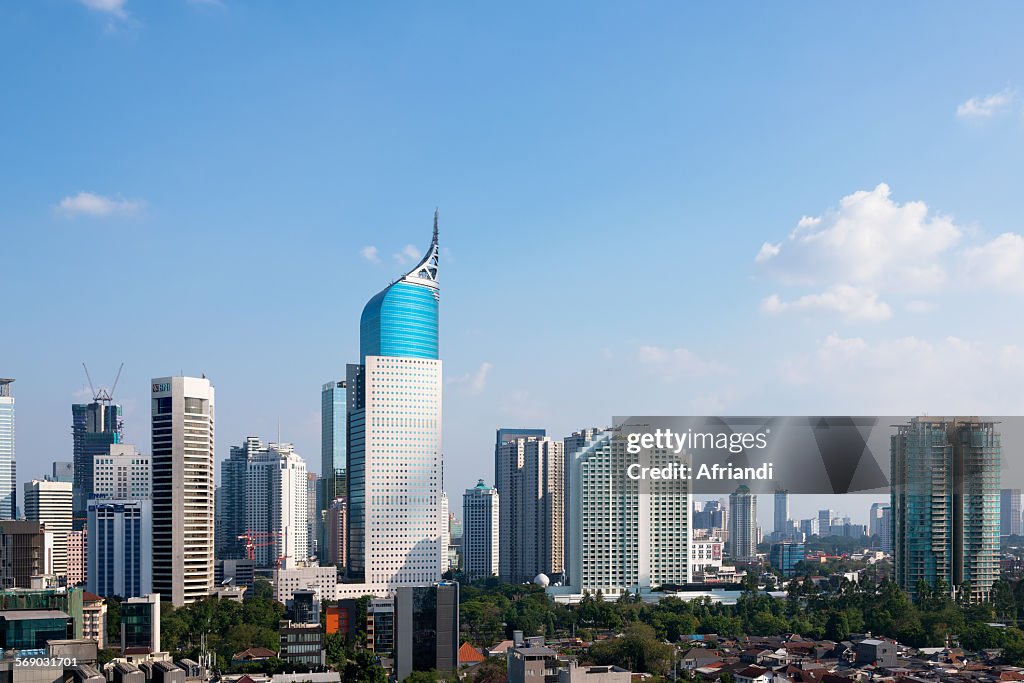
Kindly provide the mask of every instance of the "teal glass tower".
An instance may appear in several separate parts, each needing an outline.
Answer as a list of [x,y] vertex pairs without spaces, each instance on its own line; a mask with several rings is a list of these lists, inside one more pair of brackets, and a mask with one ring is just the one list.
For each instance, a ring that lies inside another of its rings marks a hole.
[[899,427],[891,439],[891,498],[894,551],[895,578],[900,587],[916,598],[921,582],[931,587],[942,585],[949,591],[969,590],[971,600],[987,600],[992,586],[999,574],[1001,436],[993,422],[973,417],[918,417]]
[[441,367],[439,356],[438,214],[435,210],[432,241],[421,261],[409,272],[370,299],[360,317],[360,362],[347,367],[345,386],[347,394],[347,458],[348,548],[346,572],[349,580],[365,583],[369,592],[383,595],[399,587],[425,585],[439,580],[445,548],[441,548]]

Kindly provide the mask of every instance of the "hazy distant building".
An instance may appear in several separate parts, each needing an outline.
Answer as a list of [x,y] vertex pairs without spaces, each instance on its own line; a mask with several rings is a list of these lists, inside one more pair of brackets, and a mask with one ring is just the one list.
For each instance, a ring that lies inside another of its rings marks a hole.
[[952,589],[969,582],[972,599],[987,600],[992,585],[999,575],[999,521],[1001,438],[993,422],[971,417],[918,417],[899,427],[891,439],[891,500],[893,519],[895,580],[904,590],[916,596],[919,581],[935,586],[940,580]]
[[812,536],[819,535],[819,518],[812,518],[800,520],[799,525],[800,532],[804,535],[805,539],[809,539]]
[[214,565],[214,486],[215,390],[208,379],[178,376],[154,379],[151,383],[152,419],[153,590],[177,607],[208,596],[213,587]]
[[47,532],[52,534],[53,542],[52,557],[48,565],[54,575],[60,579],[66,579],[68,562],[67,547],[68,535],[72,528],[72,484],[68,482],[57,482],[42,480],[34,480],[25,484],[25,516],[27,520],[41,523]]
[[833,534],[831,527],[832,527],[833,520],[837,518],[837,514],[834,510],[828,509],[818,511],[818,529],[817,533],[821,536],[828,536]]
[[757,498],[746,485],[741,485],[729,496],[729,530],[728,547],[730,556],[737,561],[748,561],[756,558],[758,537],[757,518]]
[[15,400],[11,392],[11,384],[16,380],[9,378],[0,378],[0,519],[17,519],[17,486],[15,444]]
[[790,510],[789,507],[789,494],[787,490],[777,490],[774,494],[774,523],[773,530],[777,538],[781,539],[787,536],[790,530],[789,519]]
[[1021,496],[1021,489],[1002,489],[1000,493],[1000,532],[1001,536],[1022,535],[1022,519]]
[[52,464],[52,473],[51,478],[53,481],[72,482],[73,484],[74,466],[73,462],[65,461],[57,461]]
[[499,528],[500,502],[496,488],[487,486],[481,478],[475,487],[466,490],[463,496],[462,558],[464,575],[470,580],[498,575],[499,569]]
[[563,443],[546,437],[519,436],[496,443],[496,489],[501,503],[499,525],[499,575],[503,580],[515,583],[530,581],[539,574],[555,577],[562,575],[564,546],[563,529],[564,518],[563,507],[564,485]]

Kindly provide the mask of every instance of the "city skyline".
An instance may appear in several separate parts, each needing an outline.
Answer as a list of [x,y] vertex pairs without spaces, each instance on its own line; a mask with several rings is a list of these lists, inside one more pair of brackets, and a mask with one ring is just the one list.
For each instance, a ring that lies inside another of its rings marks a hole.
[[[19,286],[6,311],[0,374],[17,378],[18,489],[49,471],[50,461],[71,459],[67,405],[91,400],[80,362],[107,381],[126,363],[114,400],[124,406],[125,441],[148,451],[148,378],[179,373],[213,377],[220,391],[218,462],[245,436],[282,437],[319,470],[320,391],[357,354],[358,330],[352,322],[367,296],[415,261],[430,210],[440,205],[444,227],[445,489],[453,497],[490,473],[475,464],[490,453],[494,428],[541,427],[556,439],[619,414],[1014,414],[1024,409],[1021,319],[1000,313],[1020,305],[1022,226],[1016,214],[1021,136],[1021,47],[1011,27],[1023,9],[1010,5],[988,17],[956,7],[888,7],[871,23],[830,6],[796,15],[758,7],[741,27],[721,8],[549,8],[543,21],[494,9],[421,8],[399,17],[379,9],[296,8],[289,32],[260,7],[127,3],[122,17],[76,3],[41,3],[0,7],[0,45],[23,64],[8,82],[13,100],[54,105],[5,108],[0,118],[12,139],[0,189],[8,278]],[[546,336],[513,340],[491,320],[526,303],[532,318],[562,321],[568,305],[579,312],[572,325],[553,325]],[[185,311],[166,281],[181,273],[208,298],[201,312]],[[274,35],[296,68],[283,68],[261,49]],[[966,330],[942,309],[965,304],[980,313]],[[255,319],[274,323],[242,344],[237,331]],[[950,388],[937,369],[986,380]],[[231,266],[239,258],[275,272],[259,278]],[[184,40],[195,50],[168,61],[168,49]],[[868,250],[844,231],[879,237]],[[204,344],[190,343],[197,324],[206,334]],[[88,306],[71,293],[88,284]]]

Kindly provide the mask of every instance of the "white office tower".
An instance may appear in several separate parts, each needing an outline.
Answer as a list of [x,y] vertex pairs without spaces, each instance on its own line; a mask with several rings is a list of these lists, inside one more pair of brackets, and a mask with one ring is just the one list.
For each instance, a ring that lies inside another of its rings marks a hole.
[[446,492],[442,491],[441,496],[439,510],[440,517],[438,522],[441,536],[439,544],[440,545],[439,570],[443,575],[448,569],[448,548],[451,543],[451,539],[449,513],[449,502]]
[[47,564],[52,567],[51,573],[58,578],[66,578],[68,561],[67,548],[67,537],[72,528],[72,482],[60,482],[44,480],[34,480],[25,484],[25,516],[27,520],[41,523],[53,537],[53,554]]
[[568,588],[550,590],[553,595],[601,591],[607,599],[628,592],[646,592],[663,585],[680,585],[690,582],[690,495],[688,482],[684,479],[644,480],[631,479],[625,474],[632,463],[639,463],[643,467],[661,467],[680,462],[679,456],[661,451],[646,450],[636,455],[627,454],[625,438],[609,430],[572,455],[569,496],[570,544]]
[[496,488],[487,486],[481,478],[475,487],[466,490],[463,497],[462,553],[464,574],[471,580],[499,575],[499,528],[500,506],[499,498]]
[[17,515],[17,487],[15,448],[15,400],[11,393],[11,384],[16,380],[9,378],[0,378],[0,519],[16,519]]
[[245,505],[246,509],[246,534],[251,542],[256,567],[292,566],[294,562],[306,561],[309,555],[308,536],[308,480],[305,462],[294,450],[291,443],[271,444],[264,448],[257,438],[250,437],[247,441],[249,457],[246,467]]
[[747,486],[741,484],[729,498],[729,530],[728,547],[730,556],[736,561],[749,561],[756,558],[758,538],[757,513],[756,505],[757,499],[756,494],[752,494]]
[[348,499],[349,547],[347,578],[365,586],[365,592],[383,596],[401,586],[426,586],[440,581],[442,466],[442,362],[438,356],[439,257],[436,213],[432,243],[422,261],[406,274],[373,297],[364,307],[360,322],[360,363],[347,366],[346,389],[348,393]]
[[214,388],[207,378],[177,376],[152,379],[152,413],[153,590],[178,607],[210,595],[214,581],[214,466],[215,413]]
[[152,476],[150,456],[139,454],[133,445],[117,443],[109,445],[109,454],[93,456],[93,493],[102,497],[125,499],[143,499],[151,497],[151,480]]
[[569,436],[563,438],[563,520],[562,524],[563,532],[563,573],[568,574],[571,555],[571,551],[569,547],[570,539],[568,532],[570,522],[569,517],[570,510],[568,492],[571,486],[572,468],[575,453],[591,445],[595,439],[601,437],[607,429],[601,428],[585,428],[574,432]]
[[880,548],[885,552],[889,553],[893,552],[893,523],[892,506],[886,505],[881,508],[881,516],[878,529],[879,543]]

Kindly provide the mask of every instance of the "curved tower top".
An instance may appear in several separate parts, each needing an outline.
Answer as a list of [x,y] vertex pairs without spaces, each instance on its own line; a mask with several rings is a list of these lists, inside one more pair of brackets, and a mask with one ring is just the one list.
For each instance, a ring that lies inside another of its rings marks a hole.
[[432,241],[421,261],[404,276],[373,297],[363,309],[360,324],[360,347],[361,363],[368,356],[381,356],[438,359],[439,252],[438,239],[438,213],[435,209]]

